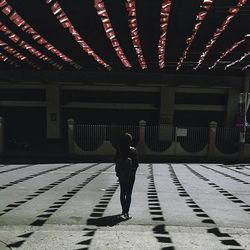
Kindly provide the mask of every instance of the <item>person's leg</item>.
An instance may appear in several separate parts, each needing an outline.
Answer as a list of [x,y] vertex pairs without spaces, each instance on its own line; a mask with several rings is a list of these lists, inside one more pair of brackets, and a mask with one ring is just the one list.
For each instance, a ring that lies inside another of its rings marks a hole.
[[127,184],[126,189],[125,204],[125,212],[128,216],[129,214],[129,212],[131,201],[132,192],[135,179],[135,176],[131,176],[128,181]]
[[125,181],[120,179],[119,181],[120,183],[120,201],[122,209],[122,214],[124,214],[126,209],[126,185]]

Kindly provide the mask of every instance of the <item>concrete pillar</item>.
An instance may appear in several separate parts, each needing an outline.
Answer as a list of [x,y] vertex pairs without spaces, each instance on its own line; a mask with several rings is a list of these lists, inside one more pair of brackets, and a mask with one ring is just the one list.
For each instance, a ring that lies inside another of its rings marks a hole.
[[[245,144],[246,140],[246,136],[247,128],[246,129],[247,121],[247,112],[249,100],[249,94],[250,76],[250,69],[247,69],[245,72],[244,80],[243,85],[243,111],[242,109],[243,117],[243,129],[241,129],[240,134],[240,138],[239,157],[239,161],[243,161],[244,159]],[[250,35],[248,34],[245,36],[246,40],[246,50],[249,51],[250,47]]]
[[250,75],[250,71],[248,68],[245,73],[243,91],[242,109],[243,123],[243,128],[241,128],[240,132],[240,136],[239,155],[239,161],[243,161],[244,159],[244,155],[246,138],[247,126],[246,128],[247,122],[247,112],[249,100],[249,93]]
[[145,140],[145,132],[146,122],[143,120],[142,119],[139,123],[139,141],[136,147],[141,158],[142,157],[143,157],[145,153],[146,149]]
[[165,124],[172,125],[173,123],[174,106],[175,102],[175,89],[170,87],[162,87],[161,90],[161,98],[159,123],[161,124]]
[[213,121],[209,123],[208,140],[208,155],[209,157],[213,157],[215,152],[216,142],[216,134],[217,126],[217,122]]
[[240,91],[236,89],[229,89],[228,94],[227,102],[226,115],[226,127],[234,127],[235,125],[236,119],[238,115],[239,103],[238,105],[239,101]]
[[1,155],[4,151],[4,120],[1,116],[0,118],[0,153]]
[[139,144],[145,144],[145,133],[146,121],[142,120],[140,121],[139,122]]
[[61,119],[60,100],[60,86],[55,84],[51,84],[46,87],[46,94],[47,114],[47,139],[60,139],[61,137]]
[[170,87],[162,87],[161,90],[161,98],[159,123],[160,126],[159,131],[159,140],[170,141],[172,140],[172,132],[174,111],[175,99],[175,89]]
[[75,124],[73,119],[68,119],[67,124],[68,122],[68,151],[71,155],[74,151],[74,132]]
[[[249,107],[248,102],[249,104],[249,93],[250,77],[250,70],[248,69],[245,74],[244,81],[244,123],[245,121],[244,126],[244,134],[246,134],[246,130],[247,118],[247,111]],[[245,135],[244,136],[245,138]]]
[[[248,97],[250,85],[250,69],[248,69],[245,71],[244,82],[244,109],[244,120],[243,135],[243,139],[242,143],[245,144],[246,138],[246,131],[247,117],[246,117],[248,106],[249,101]],[[250,49],[250,35],[248,34],[245,36],[246,40],[246,50],[249,51]],[[243,149],[244,151],[244,147],[243,145]]]

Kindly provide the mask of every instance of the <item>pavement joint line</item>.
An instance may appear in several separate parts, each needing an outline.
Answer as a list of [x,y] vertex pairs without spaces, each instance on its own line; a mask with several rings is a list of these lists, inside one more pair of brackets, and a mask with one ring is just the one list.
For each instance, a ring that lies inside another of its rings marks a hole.
[[[211,184],[212,182],[208,179],[206,178],[202,175],[190,167],[186,164],[183,165],[192,173],[197,177],[203,180],[205,179],[209,182],[207,184],[213,188],[214,188],[222,195],[230,201],[236,203],[245,204],[243,205],[249,206],[249,205],[223,188],[216,184],[216,185]],[[250,214],[248,209],[244,208],[245,209],[241,209],[245,212],[247,212],[247,214]],[[241,206],[238,207],[242,208]]]
[[51,169],[39,172],[35,174],[30,175],[26,177],[22,178],[18,180],[13,181],[7,184],[5,184],[1,186],[0,187],[0,191],[14,185],[24,181],[29,180],[36,177],[50,172],[55,170],[63,168],[74,165],[75,164],[68,164],[52,169]]
[[245,169],[250,170],[250,168],[249,168],[245,166],[244,167]]
[[[100,226],[84,224],[50,224],[48,223],[42,227],[38,227],[24,224],[23,225],[19,224],[15,225],[0,225],[0,231],[5,231],[9,229],[18,230],[24,230],[25,234],[29,232],[29,233],[36,232],[48,232],[53,231],[57,232],[66,231],[70,231],[75,232],[80,230],[83,231],[99,230],[104,231],[108,231],[112,230],[112,227]],[[230,228],[226,226],[214,227],[209,226],[204,224],[200,225],[190,226],[184,226],[181,224],[161,224],[153,225],[148,223],[138,224],[132,224],[131,225],[125,224],[119,224],[115,225],[116,228],[121,230],[122,231],[126,231],[129,225],[130,226],[134,228],[142,228],[140,227],[150,228],[161,225],[164,225],[165,228],[169,228],[170,231],[174,229],[183,228],[193,228],[197,231],[200,231],[202,229],[206,229],[217,228],[221,231],[230,230]],[[236,227],[232,228],[235,229],[246,230],[250,232],[250,228],[240,227]],[[238,234],[237,231],[236,233],[232,233],[234,234]]]
[[[0,245],[0,249],[5,248],[2,250],[7,249],[13,250],[12,249],[12,248],[8,246],[8,244],[1,240],[0,239],[0,243],[3,243],[1,244]],[[2,246],[1,247],[1,245],[2,245]]]
[[[234,164],[232,165],[225,165],[225,167],[229,169],[233,167],[237,169],[243,169],[241,170],[247,169],[245,170],[250,170],[249,166],[248,168],[249,164],[244,165],[246,164]],[[224,166],[224,164],[216,164],[216,166]]]
[[214,172],[224,176],[225,177],[229,178],[235,181],[246,184],[246,185],[250,185],[250,183],[246,181],[240,179],[228,174],[222,172],[209,167],[202,164],[199,165],[202,167],[208,169]]
[[[206,213],[205,212],[202,214],[195,212],[194,211],[194,209],[191,210],[197,215],[196,216],[203,218],[208,218],[204,220],[202,220],[203,223],[207,223],[214,224],[214,226],[211,225],[211,228],[207,229],[207,233],[209,233],[213,234],[218,238],[220,238],[221,234],[225,236],[226,234],[221,233],[215,221]],[[240,243],[239,243],[229,234],[227,234],[226,240],[219,240],[223,245],[232,246],[232,247],[237,246],[242,247]],[[170,175],[172,179],[176,181],[176,180],[182,185],[178,177],[177,176],[173,167],[172,164],[168,164],[169,168]],[[189,194],[187,195],[191,198],[185,198],[186,205],[188,200],[189,203],[191,201],[201,209],[200,207]],[[187,167],[191,168],[186,164],[183,165]],[[199,177],[200,178],[204,180],[203,175],[202,177],[203,178]],[[200,176],[199,172],[197,176]],[[175,185],[176,185],[176,183],[172,183]],[[185,189],[183,185],[183,189]]]
[[18,167],[6,170],[0,172],[0,174],[13,171],[26,168],[29,167],[37,165],[38,164],[30,164],[28,165],[20,166]]
[[[74,172],[76,174],[72,175],[69,175],[65,177],[60,179],[57,181],[47,185],[43,187],[38,189],[38,190],[42,190],[40,191],[33,192],[33,194],[31,194],[27,195],[31,198],[23,198],[26,200],[20,200],[22,201],[15,202],[6,206],[8,209],[3,209],[4,213],[1,213],[0,216],[1,216],[13,210],[23,204],[35,198],[56,186],[71,178],[72,177],[77,175],[82,172],[98,165],[98,163],[94,163],[96,164],[91,164],[91,165],[86,167],[86,168],[78,170]],[[54,183],[56,183],[55,185],[51,185]],[[9,208],[10,206],[11,208],[10,210]],[[16,204],[17,202],[18,204],[18,205]]]
[[250,174],[249,174],[239,171],[238,170],[226,167],[227,166],[217,165],[220,167],[231,171],[235,172],[239,174],[241,174],[245,176],[250,176]]

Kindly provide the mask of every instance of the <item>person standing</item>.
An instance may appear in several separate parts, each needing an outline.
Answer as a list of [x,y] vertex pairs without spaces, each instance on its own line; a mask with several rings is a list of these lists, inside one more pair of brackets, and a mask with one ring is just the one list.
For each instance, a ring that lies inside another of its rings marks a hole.
[[125,220],[130,218],[129,216],[129,212],[131,201],[132,192],[135,179],[136,171],[139,165],[138,162],[138,157],[137,150],[133,147],[131,146],[132,142],[133,139],[131,134],[130,133],[126,133],[124,134],[123,134],[118,145],[115,160],[116,168],[115,166],[116,175],[119,179],[120,187],[120,201],[122,209],[122,211],[121,218]]

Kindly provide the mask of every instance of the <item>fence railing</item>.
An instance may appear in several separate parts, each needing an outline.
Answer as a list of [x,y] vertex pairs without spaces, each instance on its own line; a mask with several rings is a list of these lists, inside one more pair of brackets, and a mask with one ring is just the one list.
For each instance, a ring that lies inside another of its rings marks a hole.
[[175,138],[175,129],[174,127],[164,126],[159,126],[149,125],[145,127],[145,142],[148,147],[154,151],[158,152],[163,151],[170,147]]
[[74,135],[74,139],[77,145],[81,148],[88,151],[95,150],[99,147],[100,147],[104,140],[106,140],[106,129],[105,125],[75,125]]
[[176,141],[179,142],[184,149],[189,152],[196,152],[200,151],[207,145],[208,141],[208,128],[204,127],[189,127],[185,128],[176,128]]
[[120,135],[126,132],[132,133],[133,137],[133,142],[134,146],[137,145],[139,138],[139,129],[138,125],[91,125],[85,124],[81,125],[77,124],[79,125],[75,125],[74,134],[74,139],[77,145],[81,148],[85,150],[95,150],[99,147],[101,146],[104,141],[110,141],[115,148],[116,145]]
[[237,152],[239,150],[240,142],[240,128],[229,128],[217,127],[216,132],[216,139],[215,143],[217,148],[223,153],[224,153],[228,154]]
[[[120,136],[126,132],[132,133],[133,139],[133,146],[139,146],[142,148],[144,144],[148,150],[143,149],[143,152],[153,152],[171,152],[178,155],[178,153],[183,152],[190,154],[206,154],[210,157],[217,153],[216,148],[223,154],[233,154],[239,152],[240,138],[240,128],[231,128],[215,127],[215,123],[211,123],[211,126],[207,127],[175,127],[164,125],[159,126],[155,125],[147,125],[143,122],[136,125],[111,125],[113,124],[105,125],[75,124],[73,123],[72,141],[74,141],[78,147],[85,151],[96,151],[105,141],[109,141],[114,149],[117,146]],[[181,148],[185,151],[176,152],[176,150]]]

